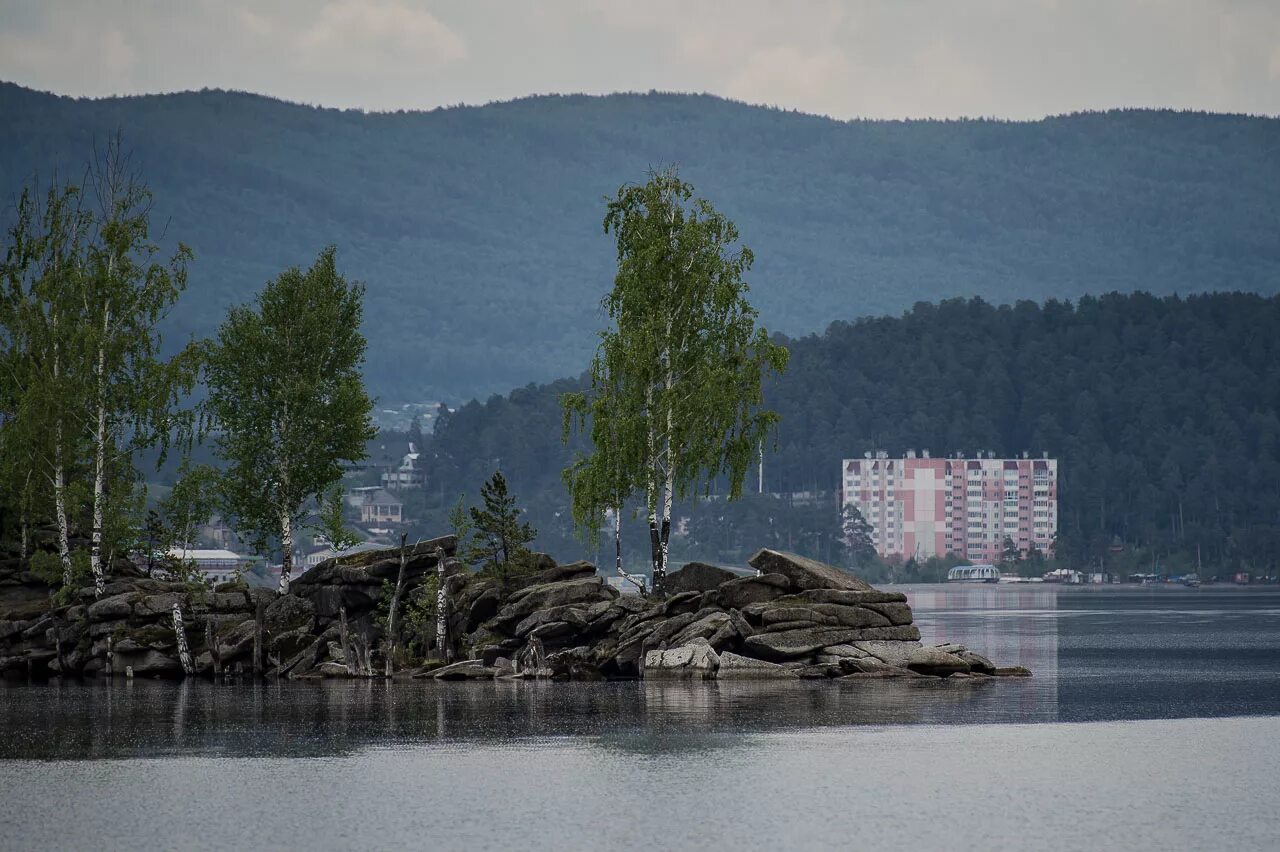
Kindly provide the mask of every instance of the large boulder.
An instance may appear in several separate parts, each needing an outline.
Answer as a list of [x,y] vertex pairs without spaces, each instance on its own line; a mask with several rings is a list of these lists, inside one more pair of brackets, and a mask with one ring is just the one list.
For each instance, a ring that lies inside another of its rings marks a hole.
[[578,579],[530,586],[513,595],[499,611],[494,620],[498,625],[513,627],[527,616],[538,610],[578,603],[592,603],[619,597],[617,590],[606,585],[600,576],[592,576]]
[[740,578],[742,575],[721,567],[699,562],[691,562],[667,576],[665,590],[670,594],[691,591],[705,592],[716,589],[723,583]]
[[896,667],[905,667],[912,653],[921,647],[920,642],[916,641],[864,641],[853,644],[854,648],[887,664]]
[[766,660],[784,661],[806,656],[820,648],[869,640],[913,640],[919,637],[918,630],[912,626],[892,627],[851,628],[836,626],[797,626],[783,630],[756,633],[744,640],[743,647],[749,653]]
[[88,606],[87,615],[91,622],[103,622],[128,618],[132,612],[132,600],[135,596],[127,592],[101,599]]
[[281,595],[264,608],[264,628],[269,634],[276,635],[290,631],[303,630],[309,633],[314,627],[315,606],[310,600],[295,595]]
[[438,680],[475,680],[492,679],[500,673],[493,667],[485,666],[480,659],[463,661],[442,667],[432,672],[431,676]]
[[644,678],[649,679],[711,679],[715,677],[719,664],[719,657],[704,638],[688,644],[665,650],[650,651],[645,655],[644,666]]
[[776,663],[755,659],[726,651],[719,654],[719,666],[716,679],[725,680],[750,679],[793,679],[797,677],[794,671]]
[[959,657],[935,647],[922,647],[911,652],[906,661],[906,667],[913,671],[933,676],[944,677],[956,673],[968,673],[970,669],[969,664]]
[[742,609],[751,604],[772,601],[793,590],[791,583],[783,574],[765,574],[760,576],[740,578],[722,583],[717,590],[717,594],[723,606],[734,609]]
[[796,554],[766,548],[758,551],[748,560],[749,564],[763,574],[780,574],[786,577],[797,590],[830,589],[854,591],[874,591],[871,586],[857,577],[839,569]]

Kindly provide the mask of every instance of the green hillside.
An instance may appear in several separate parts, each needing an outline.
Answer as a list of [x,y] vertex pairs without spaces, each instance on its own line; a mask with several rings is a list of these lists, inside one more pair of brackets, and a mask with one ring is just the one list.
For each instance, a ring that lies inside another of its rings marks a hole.
[[319,109],[222,91],[98,100],[71,100],[0,83],[0,198],[7,203],[34,173],[78,172],[92,144],[120,127],[157,195],[156,219],[196,251],[190,289],[177,310],[176,332],[207,334],[229,305],[244,300],[284,265],[309,263],[325,243],[337,243],[343,272],[368,284],[369,383],[386,402],[442,396],[454,400],[577,372],[585,366],[601,319],[597,301],[611,282],[612,244],[601,230],[602,196],[671,162],[738,225],[757,257],[752,297],[769,329],[800,335],[836,319],[902,311],[917,301],[976,294],[996,303],[1142,288],[1158,294],[1224,289],[1278,292],[1280,281],[1280,121],[1254,117],[1143,111],[1085,114],[1025,123],[990,121],[842,122],[699,96],[661,94],[533,98],[481,107],[387,114]]
[[[766,453],[766,490],[785,494],[839,489],[839,461],[872,450],[930,449],[935,455],[992,451],[999,456],[1046,451],[1060,460],[1060,551],[1072,565],[1088,565],[1103,556],[1113,568],[1195,570],[1197,552],[1209,577],[1241,570],[1274,575],[1280,562],[1280,299],[1230,293],[1182,298],[1111,294],[1077,301],[995,307],[977,299],[918,305],[904,316],[833,324],[824,334],[784,341],[791,350],[791,366],[766,392],[768,403],[783,415],[774,450]],[[560,471],[574,452],[560,443],[558,395],[577,383],[558,382],[463,406],[445,420],[430,449],[427,529],[444,525],[441,504],[476,486],[499,464],[543,533],[542,545],[558,554],[574,552]],[[817,509],[754,496],[738,504],[713,503],[676,512],[691,518],[689,536],[672,538],[677,557],[742,561],[754,547],[776,544],[838,561],[835,496]],[[629,552],[644,559],[643,524],[633,522]]]

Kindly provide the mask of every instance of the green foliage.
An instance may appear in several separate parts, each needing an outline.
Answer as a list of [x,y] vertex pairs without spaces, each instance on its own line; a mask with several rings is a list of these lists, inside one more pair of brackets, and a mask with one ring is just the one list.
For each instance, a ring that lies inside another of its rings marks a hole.
[[[159,501],[156,511],[149,514],[146,529],[158,533],[163,549],[195,546],[197,528],[208,522],[217,508],[219,473],[211,465],[191,465],[184,462],[180,467],[179,478],[166,497]],[[156,529],[152,530],[151,516],[155,516]]]
[[548,96],[483,106],[388,114],[315,108],[220,90],[128,98],[74,99],[0,83],[0,198],[11,200],[34,169],[82,161],[84,139],[128,127],[156,194],[155,215],[196,250],[200,263],[170,327],[178,337],[212,335],[227,305],[245,302],[287,259],[311,256],[316,238],[341,240],[347,262],[368,281],[369,390],[387,402],[440,398],[459,401],[579,373],[593,352],[598,302],[613,274],[614,256],[599,234],[595,203],[642,163],[681,163],[682,175],[713,195],[756,250],[752,299],[768,328],[800,336],[839,318],[901,312],[917,301],[974,293],[996,303],[1141,289],[1167,295],[1224,287],[1275,293],[1280,284],[1280,257],[1274,252],[1280,181],[1276,118],[1144,110],[1076,114],[1035,121],[841,121],[695,95]]
[[436,639],[438,591],[438,577],[434,574],[428,574],[407,598],[404,609],[404,635],[407,639],[402,645],[419,659],[425,658]]
[[194,416],[179,404],[193,387],[199,365],[196,347],[190,346],[171,357],[164,357],[159,327],[184,289],[189,250],[179,244],[167,264],[156,259],[160,249],[150,236],[151,193],[133,169],[116,136],[89,162],[84,184],[58,183],[22,192],[0,272],[4,285],[0,301],[0,362],[0,408],[5,414],[0,433],[0,485],[9,504],[18,507],[20,535],[25,536],[32,523],[52,516],[59,529],[58,547],[65,585],[73,579],[67,552],[72,530],[91,534],[90,563],[100,587],[114,557],[136,549],[146,495],[135,465],[138,452],[153,448],[162,460],[173,438],[191,437]]
[[463,547],[465,543],[469,541],[474,527],[466,502],[465,494],[459,494],[458,499],[449,510],[448,517],[449,526],[456,538],[459,548]]
[[744,298],[748,288],[742,277],[754,260],[749,248],[737,246],[737,227],[704,199],[694,199],[693,188],[672,169],[652,174],[644,185],[623,185],[608,206],[603,229],[615,236],[618,266],[614,287],[601,303],[615,327],[605,330],[590,369],[591,392],[563,396],[565,438],[576,423],[581,429],[589,415],[593,453],[576,458],[564,473],[575,521],[593,536],[606,509],[619,507],[635,492],[643,493],[649,517],[654,588],[660,591],[666,564],[672,501],[709,488],[711,480],[722,474],[727,480],[730,500],[741,494],[745,474],[758,446],[777,423],[777,414],[762,407],[762,380],[766,374],[782,372],[787,352],[755,326],[756,312]]
[[313,528],[327,540],[332,548],[337,551],[342,551],[358,543],[362,540],[358,533],[345,524],[345,505],[341,483],[333,483],[322,496],[316,523]]
[[31,555],[29,563],[31,572],[47,584],[57,590],[53,595],[52,603],[55,607],[72,603],[81,584],[91,574],[88,553],[80,548],[70,554],[70,583],[64,582],[65,572],[63,563],[58,554],[45,550],[34,551]]
[[532,567],[531,553],[526,545],[537,537],[537,532],[530,524],[521,520],[522,510],[518,507],[516,498],[508,492],[506,481],[500,470],[495,472],[481,487],[482,508],[471,506],[469,513],[472,530],[466,546],[464,559],[501,578],[505,578],[525,572]]
[[261,554],[277,538],[284,553],[283,588],[292,562],[291,542],[307,501],[320,495],[342,476],[342,462],[362,459],[374,431],[369,416],[372,404],[365,391],[360,371],[367,342],[360,331],[364,286],[347,282],[336,270],[336,249],[327,247],[308,271],[292,267],[268,283],[253,305],[232,308],[208,354],[208,409],[217,428],[216,448],[226,465],[220,482],[224,513]]
[[857,507],[851,504],[843,506],[841,521],[842,541],[852,565],[859,565],[875,560],[876,554],[873,539],[873,529]]

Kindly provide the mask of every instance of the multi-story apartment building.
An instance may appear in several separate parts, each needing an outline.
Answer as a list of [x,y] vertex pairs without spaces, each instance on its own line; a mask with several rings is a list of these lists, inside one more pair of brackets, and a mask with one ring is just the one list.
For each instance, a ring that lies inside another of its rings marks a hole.
[[855,505],[872,527],[874,545],[881,557],[922,558],[952,554],[980,563],[1000,560],[1007,537],[1025,554],[1033,547],[1052,556],[1057,530],[1057,459],[1038,458],[995,459],[991,453],[974,457],[931,458],[927,450],[919,456],[910,450],[904,458],[889,458],[886,452],[865,453],[863,459],[845,459],[842,464],[842,505]]

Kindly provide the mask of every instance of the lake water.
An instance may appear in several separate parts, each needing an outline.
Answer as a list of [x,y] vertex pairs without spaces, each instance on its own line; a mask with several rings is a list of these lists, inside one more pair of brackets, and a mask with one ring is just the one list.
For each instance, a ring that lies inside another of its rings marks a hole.
[[904,681],[666,684],[288,682],[238,686],[145,682],[0,686],[0,850],[151,848],[484,848],[631,849],[737,848],[1068,849],[1278,849],[1280,840],[1280,591],[1249,589],[1068,589],[1020,586],[906,587],[926,642],[960,641],[1004,664],[1026,664],[1036,676],[987,682]]

